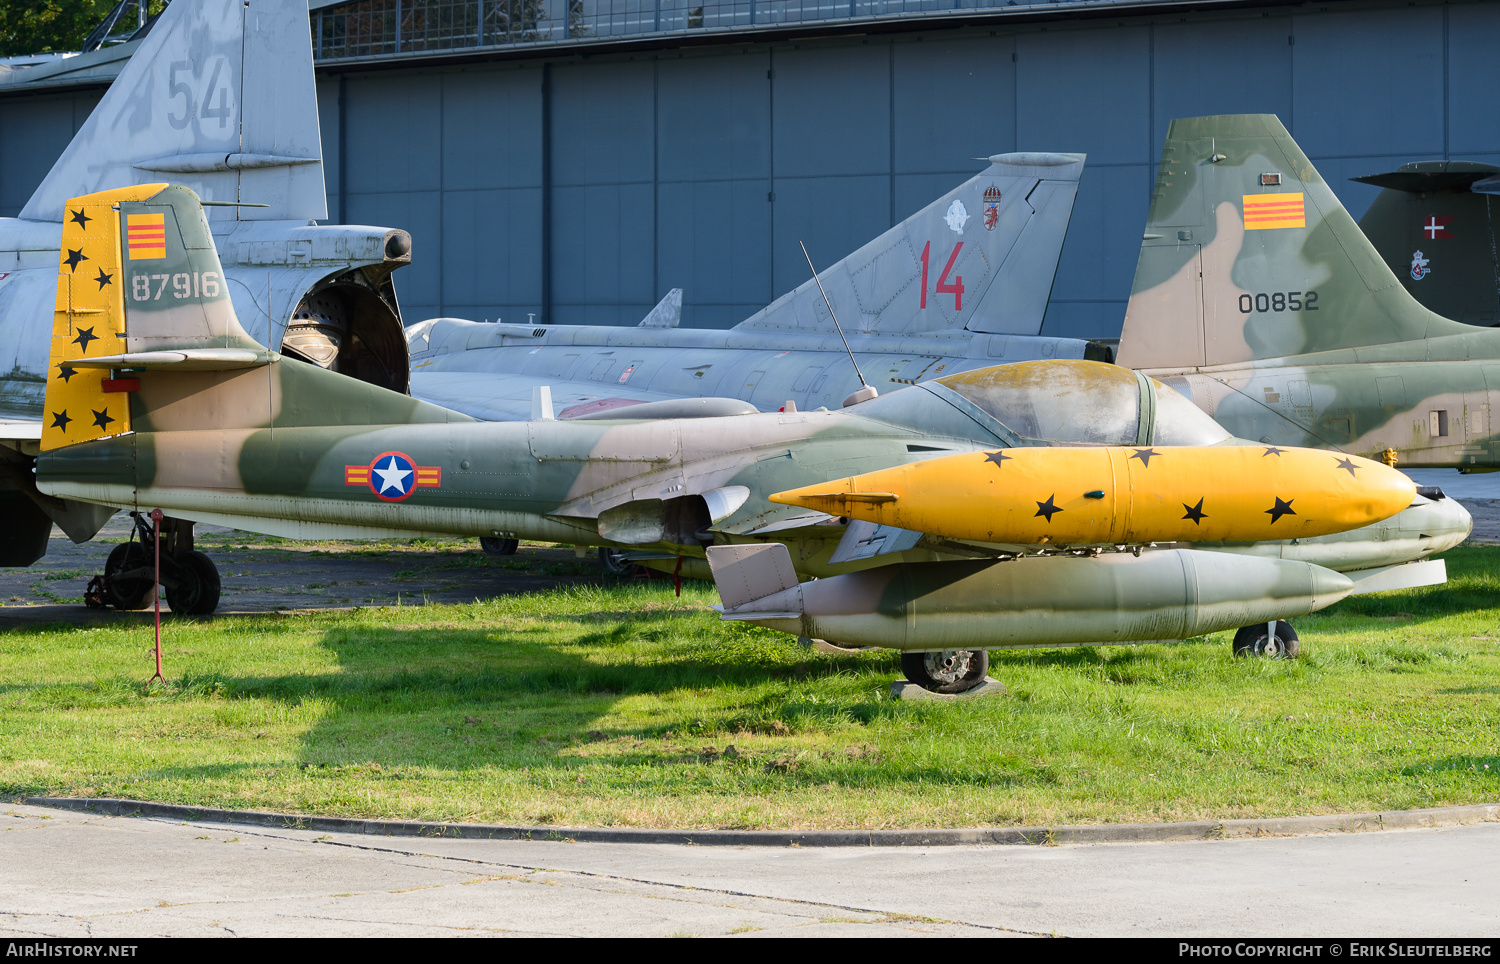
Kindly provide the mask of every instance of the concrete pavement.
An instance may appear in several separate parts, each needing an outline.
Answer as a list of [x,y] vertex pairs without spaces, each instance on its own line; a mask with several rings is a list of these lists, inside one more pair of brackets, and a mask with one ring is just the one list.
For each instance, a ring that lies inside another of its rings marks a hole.
[[1500,823],[1438,829],[1175,843],[915,848],[758,848],[401,838],[106,817],[17,805],[0,810],[0,937],[454,935],[651,936],[655,935],[836,936],[1012,935],[1480,936],[1500,934],[1500,863],[1491,859],[1500,843]]

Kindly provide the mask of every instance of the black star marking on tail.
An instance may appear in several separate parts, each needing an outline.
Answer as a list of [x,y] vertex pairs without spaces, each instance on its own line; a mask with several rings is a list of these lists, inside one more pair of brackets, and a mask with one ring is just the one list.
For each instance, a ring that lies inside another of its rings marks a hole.
[[1157,452],[1152,448],[1147,448],[1143,449],[1139,449],[1128,458],[1134,459],[1140,459],[1145,467],[1149,467],[1149,460],[1153,457],[1162,454]]
[[1185,520],[1193,520],[1197,526],[1201,524],[1201,520],[1207,517],[1203,510],[1204,499],[1200,498],[1195,506],[1189,506],[1185,503],[1182,504],[1187,513],[1182,518]]
[[1266,514],[1271,514],[1273,524],[1285,515],[1293,515],[1297,514],[1291,507],[1291,503],[1296,500],[1283,500],[1278,497],[1274,497],[1275,503],[1271,509],[1265,510]]
[[71,212],[70,220],[85,229],[88,222],[93,219],[88,217],[83,209],[81,209],[75,212]]
[[78,335],[72,342],[78,344],[82,352],[86,353],[89,343],[93,340],[98,340],[98,336],[94,334],[94,330],[91,326],[90,328],[80,328]]
[[1271,455],[1276,455],[1279,457],[1285,451],[1273,445],[1267,447],[1263,453],[1263,457]]
[[1336,467],[1340,469],[1347,469],[1352,477],[1356,477],[1356,466],[1347,457],[1337,459]]
[[1039,517],[1044,516],[1049,524],[1053,515],[1065,511],[1054,504],[1055,493],[1044,502],[1037,502],[1038,510],[1033,517]]
[[59,366],[59,375],[66,384],[77,372],[75,369],[65,364]]
[[985,461],[995,463],[997,468],[1002,466],[1003,461],[1010,460],[1014,458],[1004,454],[1002,450],[989,453],[986,453],[986,457]]
[[68,256],[64,261],[69,267],[71,271],[75,271],[78,264],[85,260],[90,260],[79,250],[69,249]]
[[100,268],[98,276],[94,279],[99,285],[99,290],[112,283],[112,275],[105,272]]
[[103,429],[107,429],[108,424],[116,420],[107,414],[107,406],[106,409],[101,411],[92,410],[94,415],[94,426]]
[[60,429],[66,431],[69,423],[73,420],[67,414],[66,409],[63,412],[53,412],[53,422],[51,427]]

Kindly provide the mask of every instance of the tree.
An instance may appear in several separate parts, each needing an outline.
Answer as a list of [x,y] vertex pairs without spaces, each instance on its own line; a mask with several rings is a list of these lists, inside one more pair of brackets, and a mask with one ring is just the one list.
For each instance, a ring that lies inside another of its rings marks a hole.
[[[6,57],[42,53],[78,51],[86,38],[105,18],[115,5],[116,0],[0,0],[0,56]],[[166,0],[148,0],[148,15],[156,15],[166,4]],[[113,36],[124,36],[134,29],[135,20],[119,24]]]

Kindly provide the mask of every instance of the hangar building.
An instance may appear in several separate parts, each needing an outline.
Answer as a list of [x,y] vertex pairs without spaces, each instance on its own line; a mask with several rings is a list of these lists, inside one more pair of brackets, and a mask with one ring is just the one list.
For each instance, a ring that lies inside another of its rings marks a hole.
[[[1119,333],[1162,140],[1171,117],[1215,113],[1278,113],[1357,218],[1376,190],[1347,180],[1419,159],[1456,158],[1500,163],[1500,115],[1490,94],[1500,83],[1500,1],[1351,0],[1283,4],[1258,0],[1104,0],[1023,4],[1015,0],[436,0],[312,0],[311,19],[331,220],[405,227],[414,235],[414,264],[396,276],[408,323],[437,315],[552,323],[635,324],[670,287],[684,288],[683,324],[727,328],[807,278],[799,239],[822,265],[834,261],[981,168],[971,158],[1015,150],[1086,152],[1089,158],[1044,330],[1051,335],[1113,337]],[[0,82],[0,215],[15,215],[101,95],[134,42],[83,55],[72,70],[37,82]]]

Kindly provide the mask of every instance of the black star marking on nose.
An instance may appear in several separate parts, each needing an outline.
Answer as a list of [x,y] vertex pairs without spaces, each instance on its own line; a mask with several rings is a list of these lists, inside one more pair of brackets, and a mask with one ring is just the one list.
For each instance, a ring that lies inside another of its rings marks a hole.
[[67,383],[77,373],[76,369],[64,364],[59,366],[59,376]]
[[1266,514],[1272,515],[1272,525],[1284,515],[1293,515],[1297,514],[1291,507],[1291,503],[1296,500],[1283,500],[1278,497],[1274,497],[1275,503],[1271,509],[1265,510]]
[[1053,515],[1065,511],[1054,504],[1055,493],[1044,502],[1037,502],[1038,510],[1033,517],[1039,517],[1044,516],[1049,524]]
[[985,461],[995,463],[999,468],[1005,460],[1013,460],[1013,458],[1004,454],[1003,451],[995,451],[997,452],[986,453]]
[[1153,448],[1138,449],[1134,454],[1128,458],[1134,459],[1139,458],[1142,462],[1144,467],[1149,467],[1149,460],[1154,456],[1159,456],[1161,453],[1156,452]]
[[69,422],[73,420],[67,414],[66,410],[53,413],[53,422],[51,427],[61,429],[66,431]]
[[100,268],[98,276],[94,279],[98,284],[100,290],[107,285],[111,284],[112,280],[112,275],[105,272]]
[[86,353],[89,343],[93,340],[98,340],[98,336],[93,333],[95,329],[91,328],[81,328],[78,335],[72,342],[78,344],[81,350]]
[[1187,513],[1182,518],[1186,520],[1193,520],[1197,526],[1201,524],[1201,520],[1207,517],[1203,510],[1204,499],[1200,498],[1195,506],[1189,506],[1185,503],[1182,504]]
[[1356,477],[1356,466],[1347,458],[1338,458],[1336,467],[1340,469],[1347,469],[1352,477]]
[[88,217],[83,209],[71,213],[70,220],[86,230],[86,224],[93,219]]
[[69,249],[68,256],[64,261],[69,266],[70,270],[75,271],[78,264],[85,260],[90,260],[79,250]]
[[102,429],[106,429],[108,424],[116,420],[107,414],[107,406],[106,409],[101,411],[92,410],[94,415],[94,426]]
[[1263,454],[1263,457],[1271,455],[1281,455],[1285,451],[1273,445],[1266,448]]

